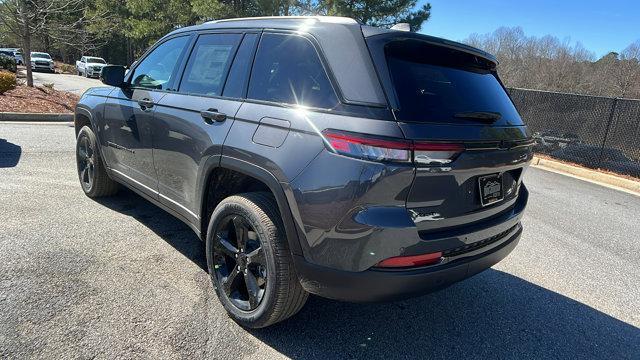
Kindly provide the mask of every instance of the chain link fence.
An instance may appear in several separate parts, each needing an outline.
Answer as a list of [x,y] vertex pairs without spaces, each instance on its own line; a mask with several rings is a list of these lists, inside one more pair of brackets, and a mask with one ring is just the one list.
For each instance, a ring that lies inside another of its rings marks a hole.
[[511,88],[509,92],[516,106],[536,141],[535,151],[557,159],[579,164],[592,168],[599,168],[640,178],[640,100],[601,97]]

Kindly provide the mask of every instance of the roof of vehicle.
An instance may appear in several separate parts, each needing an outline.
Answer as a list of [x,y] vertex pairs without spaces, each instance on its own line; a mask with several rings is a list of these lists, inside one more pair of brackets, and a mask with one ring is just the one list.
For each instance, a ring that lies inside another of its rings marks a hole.
[[171,36],[182,32],[225,29],[259,29],[290,30],[309,35],[316,40],[322,52],[337,83],[340,92],[345,101],[349,103],[362,104],[378,106],[386,106],[386,98],[381,88],[371,59],[364,41],[358,41],[358,39],[364,40],[359,23],[351,18],[323,16],[288,16],[286,17],[263,17],[216,20],[193,26],[177,29],[166,36]]
[[402,31],[364,26],[352,18],[328,16],[278,16],[276,17],[260,17],[227,19],[211,21],[198,25],[177,29],[166,36],[170,36],[184,32],[208,30],[229,29],[260,29],[291,30],[310,35],[317,41],[334,75],[343,98],[348,102],[359,104],[386,106],[387,102],[385,95],[381,87],[365,41],[358,41],[375,35],[385,36],[412,37],[454,48],[481,56],[495,63],[495,58],[489,54],[469,46],[451,41],[430,36]]
[[266,17],[259,17],[239,18],[223,19],[206,22],[200,25],[189,27],[190,30],[218,29],[219,28],[266,28],[307,30],[314,26],[318,26],[334,24],[350,25],[360,27],[365,37],[369,37],[379,35],[397,35],[401,36],[405,35],[444,45],[458,48],[462,50],[473,52],[495,62],[496,60],[494,56],[479,49],[457,42],[425,34],[411,33],[404,31],[363,25],[359,23],[354,19],[346,17],[328,16],[270,16]]

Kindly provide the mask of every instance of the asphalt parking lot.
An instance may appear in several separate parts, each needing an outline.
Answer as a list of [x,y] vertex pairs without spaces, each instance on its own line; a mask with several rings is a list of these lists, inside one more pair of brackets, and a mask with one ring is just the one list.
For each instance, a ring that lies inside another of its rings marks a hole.
[[348,359],[359,358],[412,359],[441,358],[583,358],[640,359],[640,197],[539,169],[530,169],[524,178],[532,194],[524,221],[525,231],[519,246],[507,259],[482,274],[437,293],[410,300],[386,304],[348,304],[311,297],[304,309],[294,318],[267,329],[246,331],[228,319],[213,293],[205,268],[203,245],[185,225],[131,192],[124,191],[112,198],[96,201],[83,196],[75,173],[73,128],[67,125],[19,124],[0,123],[0,358],[219,358],[223,359],[252,358]]

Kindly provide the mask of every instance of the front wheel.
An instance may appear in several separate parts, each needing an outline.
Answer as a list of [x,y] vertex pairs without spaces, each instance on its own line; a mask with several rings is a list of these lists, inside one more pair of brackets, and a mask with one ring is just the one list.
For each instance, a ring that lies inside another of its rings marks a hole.
[[303,306],[308,296],[299,282],[275,199],[268,193],[259,192],[236,195],[226,198],[214,210],[209,223],[206,242],[207,266],[217,295],[228,314],[240,325],[251,328],[262,328],[286,319],[297,313]]
[[83,190],[86,195],[92,198],[113,195],[118,191],[118,184],[110,178],[103,163],[97,148],[97,139],[90,127],[84,126],[79,132],[77,137],[76,152],[76,160],[79,179]]

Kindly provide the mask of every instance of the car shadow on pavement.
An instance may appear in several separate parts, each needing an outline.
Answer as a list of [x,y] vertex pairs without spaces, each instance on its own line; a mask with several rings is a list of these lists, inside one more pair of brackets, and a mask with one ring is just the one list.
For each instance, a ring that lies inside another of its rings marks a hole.
[[15,167],[18,163],[20,159],[22,152],[22,148],[18,145],[9,142],[5,139],[0,138],[0,168]]
[[[360,358],[411,359],[440,358],[491,358],[512,359],[535,358],[640,358],[640,329],[577,301],[502,271],[491,269],[439,292],[399,302],[376,304],[356,304],[334,301],[311,296],[302,311],[290,319],[265,329],[247,330],[253,336],[284,355],[295,359],[356,359]],[[121,213],[131,216],[150,229],[206,272],[204,245],[187,225],[130,191],[124,189],[114,197],[98,199],[99,203]]]
[[441,358],[488,358],[511,359],[544,358],[640,358],[640,329],[572,299],[501,271],[490,269],[481,274],[436,293],[413,299],[387,304],[351,304],[311,297],[306,305],[298,315],[284,322],[268,328],[252,331],[255,336],[273,348],[292,358],[307,359],[359,358],[412,359]]
[[207,270],[204,244],[196,235],[191,228],[176,218],[130,190],[122,187],[116,196],[93,199],[100,204],[118,212],[132,217],[154,232],[166,242],[205,271]]

